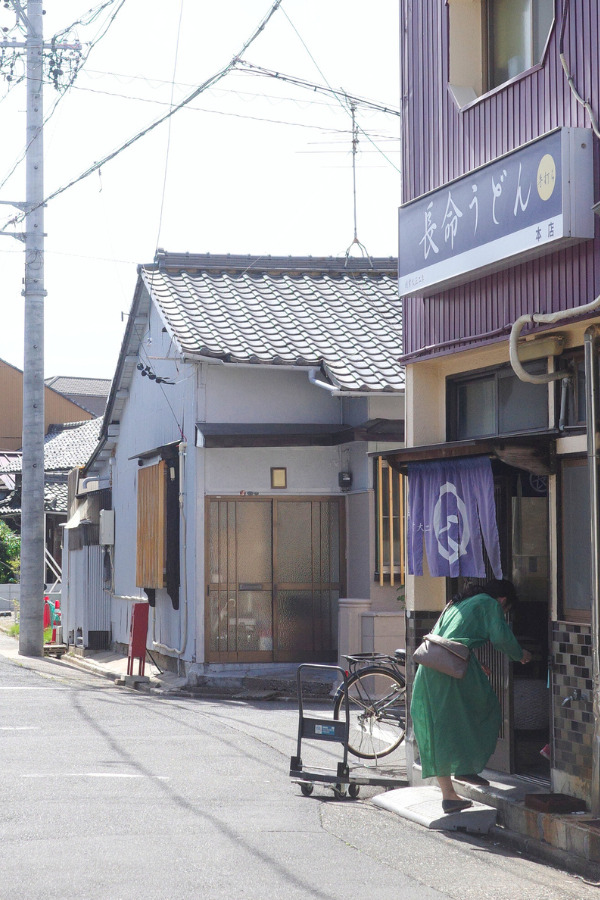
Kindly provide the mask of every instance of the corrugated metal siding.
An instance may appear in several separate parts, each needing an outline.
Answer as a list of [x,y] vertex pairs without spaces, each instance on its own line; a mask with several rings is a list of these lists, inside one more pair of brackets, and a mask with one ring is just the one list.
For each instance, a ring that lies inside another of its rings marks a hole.
[[[403,0],[402,94],[404,98],[403,147],[403,202],[409,201],[560,126],[590,127],[588,116],[572,95],[560,62],[559,50],[562,4],[557,1],[557,18],[543,65],[460,113],[448,90],[448,7],[443,0]],[[574,307],[591,300],[600,292],[600,246],[597,227],[596,239],[427,298],[403,299],[404,353],[412,353],[426,346],[492,331],[509,324],[525,312],[548,312]],[[565,33],[565,54],[579,91],[600,112],[600,67],[598,62],[600,41],[600,14],[597,3],[572,3]],[[600,144],[594,137],[595,177],[595,200],[597,196]]]
[[89,546],[84,548],[83,552],[87,559],[87,577],[86,590],[87,604],[84,639],[85,645],[89,646],[89,632],[110,632],[110,594],[104,590],[104,583],[103,564],[104,548],[100,546]]

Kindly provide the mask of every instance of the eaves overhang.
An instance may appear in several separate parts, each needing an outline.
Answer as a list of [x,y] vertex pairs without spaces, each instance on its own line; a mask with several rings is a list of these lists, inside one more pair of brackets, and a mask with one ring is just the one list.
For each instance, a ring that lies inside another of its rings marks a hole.
[[215,448],[288,447],[309,446],[336,446],[357,441],[400,443],[404,441],[404,420],[373,419],[357,426],[350,426],[341,424],[305,423],[198,423],[196,427],[196,446],[208,449]]
[[541,432],[489,437],[404,448],[370,454],[384,459],[396,471],[406,474],[409,463],[480,456],[485,455],[493,459],[497,459],[507,465],[539,475],[555,474],[556,468],[556,440],[560,435],[557,429]]

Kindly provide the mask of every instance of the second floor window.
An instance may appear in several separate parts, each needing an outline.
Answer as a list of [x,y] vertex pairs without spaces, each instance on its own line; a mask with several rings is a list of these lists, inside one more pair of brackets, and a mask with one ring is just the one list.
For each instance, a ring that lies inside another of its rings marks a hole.
[[[459,440],[535,430],[543,430],[548,427],[548,386],[544,384],[537,385],[520,381],[514,373],[511,367],[507,366],[469,376],[453,379],[448,382],[448,440]],[[546,371],[545,361],[525,363],[525,369],[535,374],[540,374]]]
[[554,17],[554,0],[488,0],[488,88],[494,88],[541,62]]
[[449,82],[455,100],[461,107],[541,63],[555,19],[555,0],[448,0],[450,52]]

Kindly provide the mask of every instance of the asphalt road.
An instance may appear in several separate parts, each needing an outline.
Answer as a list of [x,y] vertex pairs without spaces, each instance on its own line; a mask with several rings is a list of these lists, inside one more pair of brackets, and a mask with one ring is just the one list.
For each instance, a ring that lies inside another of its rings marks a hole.
[[[114,686],[112,682],[50,660],[12,660],[1,655],[12,639],[0,634],[0,726],[2,802],[0,858],[0,900],[67,898],[102,900],[174,900],[178,898],[287,898],[410,900],[508,900],[588,900],[599,892],[575,877],[523,858],[488,839],[431,832],[373,806],[368,800],[377,789],[366,788],[358,801],[338,800],[319,786],[308,799],[289,781],[289,758],[295,751],[297,709],[292,703],[213,701],[145,695]],[[303,751],[305,764],[333,766],[337,757],[336,745],[320,745],[313,756]]]

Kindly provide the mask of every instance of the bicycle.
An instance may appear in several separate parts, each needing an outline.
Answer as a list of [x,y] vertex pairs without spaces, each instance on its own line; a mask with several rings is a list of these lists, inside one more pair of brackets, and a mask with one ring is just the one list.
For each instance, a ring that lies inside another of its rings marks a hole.
[[[396,650],[394,656],[377,653],[361,653],[343,656],[349,662],[346,680],[350,711],[348,750],[355,756],[365,759],[376,759],[392,753],[404,739],[406,715],[406,684],[404,675],[401,669],[405,667],[405,650]],[[334,699],[334,720],[345,719],[344,683],[338,686]]]

